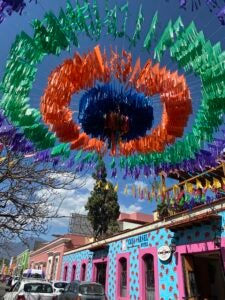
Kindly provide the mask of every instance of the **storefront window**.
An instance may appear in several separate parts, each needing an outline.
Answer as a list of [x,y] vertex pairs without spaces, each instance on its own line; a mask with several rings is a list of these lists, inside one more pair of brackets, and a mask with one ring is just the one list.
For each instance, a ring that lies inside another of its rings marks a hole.
[[72,268],[71,282],[72,281],[74,281],[76,276],[76,265],[74,264]]
[[54,258],[50,257],[48,260],[47,269],[46,276],[47,274],[47,279],[50,279],[51,275],[52,265],[52,259]]
[[53,264],[53,267],[52,276],[51,276],[53,280],[56,280],[57,271],[59,259],[58,255],[57,258],[56,256]]
[[81,267],[81,281],[85,281],[86,275],[86,265],[84,262]]
[[65,266],[64,269],[64,280],[66,281],[67,280],[68,270],[68,266]]
[[119,263],[119,267],[120,275],[119,273],[120,283],[120,296],[122,297],[126,297],[127,291],[127,262],[126,258],[122,257],[121,259],[120,257]]
[[143,257],[144,267],[144,274],[145,278],[144,282],[145,284],[145,299],[148,300],[154,300],[155,298],[155,290],[154,271],[154,259],[152,255],[151,254],[147,254]]

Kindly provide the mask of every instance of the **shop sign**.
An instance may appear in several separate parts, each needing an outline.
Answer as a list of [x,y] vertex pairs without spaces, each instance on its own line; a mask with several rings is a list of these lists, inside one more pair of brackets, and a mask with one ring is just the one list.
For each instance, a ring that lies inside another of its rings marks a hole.
[[171,250],[169,246],[165,245],[163,246],[161,246],[158,250],[158,256],[161,261],[166,261],[170,258],[172,253],[171,254]]
[[139,247],[143,248],[144,247],[148,247],[148,234],[144,234],[136,237],[128,238],[127,241],[128,248],[133,247]]
[[122,240],[122,251],[126,251],[127,250],[126,241],[127,240]]

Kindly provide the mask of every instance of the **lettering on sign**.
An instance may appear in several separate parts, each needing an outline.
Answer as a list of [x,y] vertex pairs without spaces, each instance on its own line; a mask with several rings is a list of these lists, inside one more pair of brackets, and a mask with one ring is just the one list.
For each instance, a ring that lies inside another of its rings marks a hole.
[[136,237],[128,238],[127,241],[128,248],[134,247],[138,247],[138,246],[142,248],[144,247],[148,247],[148,235],[146,234],[141,235]]
[[122,251],[126,251],[127,250],[126,241],[127,240],[122,240]]

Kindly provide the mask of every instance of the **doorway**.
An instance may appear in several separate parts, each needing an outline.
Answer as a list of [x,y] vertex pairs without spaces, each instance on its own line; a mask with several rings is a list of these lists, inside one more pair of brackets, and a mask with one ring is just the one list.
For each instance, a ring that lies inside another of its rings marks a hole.
[[225,281],[224,272],[221,255],[219,251],[214,252],[200,253],[193,254],[183,255],[183,269],[185,288],[185,299],[194,300],[218,300],[225,299]]
[[81,266],[81,281],[85,281],[86,277],[86,263],[83,263]]
[[95,264],[96,270],[95,281],[103,285],[103,286],[105,290],[106,280],[106,274],[107,262],[100,262]]
[[154,260],[153,255],[149,254],[147,254],[143,256],[144,272],[144,284],[145,296],[145,300],[154,300],[155,298],[155,289],[154,270]]

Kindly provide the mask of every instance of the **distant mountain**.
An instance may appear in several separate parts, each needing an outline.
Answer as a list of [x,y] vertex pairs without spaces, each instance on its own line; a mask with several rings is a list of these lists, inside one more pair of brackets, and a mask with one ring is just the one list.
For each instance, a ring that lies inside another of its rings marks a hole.
[[27,244],[25,244],[21,242],[10,242],[6,245],[5,245],[1,248],[0,249],[0,258],[5,258],[9,259],[13,256],[17,256],[28,248],[31,250],[36,249],[40,244],[46,242],[42,239],[38,238],[30,238],[27,242]]

